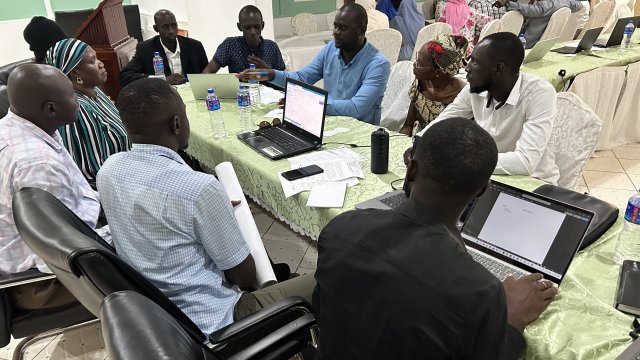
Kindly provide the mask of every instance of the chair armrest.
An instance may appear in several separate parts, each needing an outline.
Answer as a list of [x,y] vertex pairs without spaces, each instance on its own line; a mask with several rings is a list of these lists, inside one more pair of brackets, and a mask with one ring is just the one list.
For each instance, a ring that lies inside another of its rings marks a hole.
[[317,326],[317,324],[313,314],[306,314],[264,337],[252,345],[244,349],[229,357],[228,360],[255,359],[287,359],[306,348],[310,345],[310,330]]
[[209,335],[209,340],[213,348],[222,346],[241,337],[252,330],[277,318],[293,309],[301,309],[307,313],[311,313],[311,306],[307,301],[300,297],[295,297],[286,298],[261,310],[220,329]]
[[51,279],[55,279],[55,275],[51,274],[43,273],[35,269],[30,269],[22,272],[5,275],[0,275],[0,289],[8,288],[26,284]]

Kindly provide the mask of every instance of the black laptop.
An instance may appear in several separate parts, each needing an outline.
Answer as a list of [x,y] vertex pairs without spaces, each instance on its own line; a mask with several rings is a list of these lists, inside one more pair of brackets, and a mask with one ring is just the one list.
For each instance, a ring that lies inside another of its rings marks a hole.
[[603,28],[600,27],[587,30],[582,38],[579,43],[577,47],[571,46],[565,46],[560,48],[552,49],[551,51],[563,54],[575,54],[581,51],[586,50],[590,50],[596,41],[601,32]]
[[608,39],[604,38],[597,39],[594,46],[601,47],[608,47],[620,45],[623,39],[625,26],[631,21],[636,29],[640,23],[640,16],[636,16],[634,17],[627,17],[618,19],[615,26]]
[[242,141],[260,153],[273,160],[281,159],[316,149],[322,145],[322,141],[328,92],[322,89],[287,77],[285,88],[285,105],[283,111],[283,124],[239,134],[236,136]]

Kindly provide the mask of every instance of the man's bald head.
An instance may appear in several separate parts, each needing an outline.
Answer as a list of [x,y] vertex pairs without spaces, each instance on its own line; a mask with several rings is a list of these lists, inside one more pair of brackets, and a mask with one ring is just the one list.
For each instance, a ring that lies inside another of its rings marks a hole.
[[77,119],[78,105],[76,96],[71,82],[67,76],[55,67],[39,64],[24,64],[12,71],[8,79],[8,94],[11,111],[17,115],[30,121],[51,135],[58,127],[72,123]]
[[119,94],[116,105],[129,136],[133,142],[160,145],[176,150],[186,148],[189,136],[189,126],[184,103],[174,88],[166,80],[154,78],[145,78],[133,82],[124,87]]

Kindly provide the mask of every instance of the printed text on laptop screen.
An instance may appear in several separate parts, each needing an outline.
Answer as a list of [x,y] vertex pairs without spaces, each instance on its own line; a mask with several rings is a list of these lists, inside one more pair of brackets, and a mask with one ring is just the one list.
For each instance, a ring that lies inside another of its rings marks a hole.
[[511,192],[507,189],[497,189],[493,183],[487,192],[476,203],[472,212],[462,230],[463,237],[494,252],[519,261],[542,272],[548,272],[560,277],[570,261],[581,237],[589,223],[590,217],[581,212],[542,200],[523,193]]
[[299,85],[289,82],[287,85],[284,116],[284,120],[297,126],[319,138],[322,130],[325,95]]

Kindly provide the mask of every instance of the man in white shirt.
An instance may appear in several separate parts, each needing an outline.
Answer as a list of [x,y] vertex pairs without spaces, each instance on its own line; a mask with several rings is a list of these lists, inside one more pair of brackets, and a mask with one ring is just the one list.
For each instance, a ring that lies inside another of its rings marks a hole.
[[[78,103],[71,81],[57,68],[46,65],[26,64],[15,69],[8,78],[8,94],[11,106],[7,115],[0,120],[0,167],[3,173],[0,185],[0,274],[6,275],[27,270],[34,267],[44,272],[50,272],[47,266],[22,240],[16,228],[13,217],[12,202],[13,195],[23,187],[34,187],[46,190],[57,198],[91,227],[95,228],[100,211],[100,204],[97,192],[93,191],[74,161],[62,144],[57,129],[77,120]],[[76,300],[58,281],[37,282],[12,288],[9,295],[16,306],[24,309],[47,308],[60,306]],[[109,235],[106,227],[99,232],[103,236]]]
[[557,184],[559,173],[553,152],[554,146],[551,136],[556,114],[556,92],[548,81],[531,74],[525,74],[519,72],[524,56],[524,50],[517,36],[511,33],[500,32],[485,37],[474,49],[466,69],[468,83],[456,98],[432,123],[450,118],[459,117],[473,119],[483,128],[491,134],[497,145],[499,153],[498,162],[493,174],[518,175],[528,175],[545,181],[552,184]]

